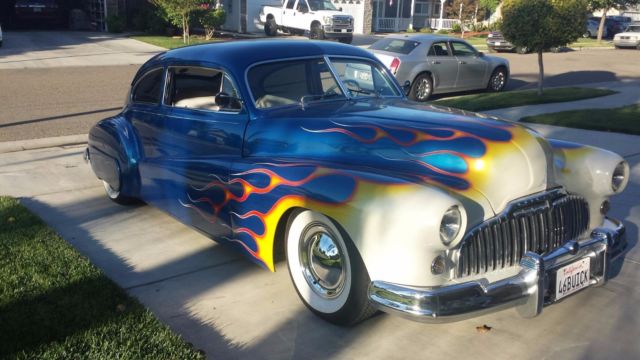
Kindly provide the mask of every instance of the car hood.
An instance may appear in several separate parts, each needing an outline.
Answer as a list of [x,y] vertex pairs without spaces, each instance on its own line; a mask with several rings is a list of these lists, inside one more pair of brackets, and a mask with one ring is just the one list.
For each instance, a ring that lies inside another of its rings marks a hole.
[[552,152],[547,142],[532,130],[514,123],[482,115],[446,108],[422,105],[402,100],[381,100],[319,102],[302,107],[273,110],[261,119],[256,119],[248,129],[245,156],[260,156],[298,161],[312,160],[363,169],[440,187],[449,192],[476,198],[479,193],[488,202],[493,213],[501,212],[511,200],[555,186],[550,168],[552,164]]

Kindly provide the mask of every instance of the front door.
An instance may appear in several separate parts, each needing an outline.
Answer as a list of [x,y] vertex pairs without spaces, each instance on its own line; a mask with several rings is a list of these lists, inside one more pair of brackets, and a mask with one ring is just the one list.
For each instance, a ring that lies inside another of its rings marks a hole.
[[458,76],[456,84],[456,88],[461,90],[468,89],[474,89],[485,88],[488,84],[484,82],[487,69],[487,62],[482,59],[477,51],[471,46],[469,44],[457,41],[451,41],[451,47],[459,65]]
[[434,79],[434,90],[447,90],[452,88],[455,86],[458,73],[458,61],[452,54],[446,41],[437,41],[432,44],[427,54],[427,62]]

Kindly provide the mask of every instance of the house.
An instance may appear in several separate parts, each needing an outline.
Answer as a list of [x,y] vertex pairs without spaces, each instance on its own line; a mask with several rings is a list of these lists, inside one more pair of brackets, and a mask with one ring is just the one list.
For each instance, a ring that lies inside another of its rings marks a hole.
[[[413,28],[421,28],[427,26],[434,28],[449,28],[454,21],[444,21],[440,24],[441,7],[446,0],[331,0],[336,7],[354,17],[354,34],[367,34],[373,32],[394,32],[406,30],[411,23]],[[280,0],[253,1],[249,0],[218,0],[227,12],[227,19],[222,28],[226,30],[247,33],[256,33],[264,31],[259,19],[260,10],[263,5],[273,5],[278,6],[282,4]]]

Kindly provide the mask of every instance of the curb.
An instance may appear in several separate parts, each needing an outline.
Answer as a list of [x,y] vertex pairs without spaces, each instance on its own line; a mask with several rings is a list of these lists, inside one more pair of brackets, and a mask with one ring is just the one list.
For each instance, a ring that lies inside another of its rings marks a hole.
[[75,145],[86,144],[88,135],[86,134],[82,134],[80,135],[75,135],[55,137],[26,140],[0,142],[0,154],[28,150]]

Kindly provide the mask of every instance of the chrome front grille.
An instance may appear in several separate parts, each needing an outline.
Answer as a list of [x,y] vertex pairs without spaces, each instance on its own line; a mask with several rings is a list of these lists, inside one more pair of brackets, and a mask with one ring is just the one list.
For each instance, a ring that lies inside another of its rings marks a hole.
[[589,214],[588,203],[581,197],[574,195],[569,195],[561,189],[556,189],[541,195],[528,198],[520,202],[511,205],[500,215],[479,225],[467,234],[463,240],[459,249],[456,274],[457,278],[484,273],[518,264],[524,253],[530,251],[540,254],[545,254],[560,247],[567,241],[578,238],[589,228]]

